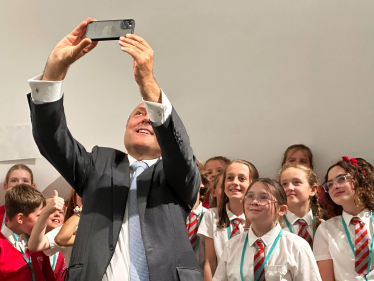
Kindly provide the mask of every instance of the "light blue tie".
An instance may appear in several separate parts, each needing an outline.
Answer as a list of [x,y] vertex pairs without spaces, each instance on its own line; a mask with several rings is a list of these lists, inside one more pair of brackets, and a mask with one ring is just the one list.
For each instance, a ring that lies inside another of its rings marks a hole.
[[148,268],[143,241],[141,233],[139,214],[137,200],[137,178],[148,166],[145,162],[139,161],[135,161],[131,166],[134,173],[129,193],[129,232],[130,266],[130,281],[149,281],[149,275]]

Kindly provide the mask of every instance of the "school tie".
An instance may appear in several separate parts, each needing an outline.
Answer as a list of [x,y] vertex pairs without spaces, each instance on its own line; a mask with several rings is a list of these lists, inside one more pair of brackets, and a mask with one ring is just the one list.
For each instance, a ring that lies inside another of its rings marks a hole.
[[305,220],[301,219],[299,219],[298,222],[300,225],[300,229],[298,233],[298,237],[299,236],[305,239],[310,245],[313,250],[313,241],[311,236],[308,231],[308,226]]
[[265,281],[265,268],[264,266],[260,274],[260,270],[265,260],[265,251],[263,242],[261,239],[257,239],[253,245],[256,247],[256,251],[254,257],[254,264],[253,262],[254,270],[254,280],[256,280],[255,278],[259,275],[258,281]]
[[364,276],[368,274],[367,270],[369,259],[369,243],[370,239],[365,225],[362,221],[362,220],[357,217],[353,217],[351,221],[351,223],[355,225],[355,271],[356,271],[358,275]]
[[190,242],[192,246],[193,250],[195,250],[197,243],[197,236],[198,224],[197,215],[193,212],[191,212],[189,216],[189,222],[187,225],[187,229]]
[[131,184],[129,194],[129,208],[128,212],[129,218],[129,239],[130,261],[130,281],[145,281],[149,280],[149,275],[148,268],[142,236],[141,232],[139,214],[137,200],[137,177],[149,166],[144,162],[140,161],[136,161],[131,165],[131,169],[135,172]]
[[233,228],[232,232],[231,233],[231,238],[240,233],[239,226],[241,222],[241,219],[240,218],[236,218],[232,220]]

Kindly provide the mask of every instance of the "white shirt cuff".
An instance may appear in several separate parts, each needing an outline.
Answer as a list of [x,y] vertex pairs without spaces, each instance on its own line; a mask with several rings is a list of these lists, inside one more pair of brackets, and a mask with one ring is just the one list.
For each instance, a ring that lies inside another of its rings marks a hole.
[[31,93],[32,101],[36,104],[40,104],[45,103],[54,102],[60,99],[63,95],[63,81],[41,81],[41,79],[42,75],[38,75],[28,80],[29,85],[31,89]]
[[157,126],[162,125],[167,119],[171,114],[172,110],[172,106],[170,102],[162,90],[162,99],[161,103],[152,102],[148,101],[142,101],[144,102],[151,122],[152,122]]

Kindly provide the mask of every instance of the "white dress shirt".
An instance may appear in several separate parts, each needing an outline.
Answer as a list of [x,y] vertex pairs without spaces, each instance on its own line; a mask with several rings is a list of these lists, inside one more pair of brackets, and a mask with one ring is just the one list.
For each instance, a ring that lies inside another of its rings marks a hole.
[[24,233],[20,235],[18,235],[18,243],[16,240],[13,234],[14,232],[7,227],[6,224],[5,224],[1,230],[1,232],[4,236],[9,242],[12,245],[20,252],[21,252],[21,248],[25,254],[28,247],[28,241],[27,234]]
[[[130,280],[129,271],[130,262],[129,261],[129,240],[128,217],[128,208],[129,202],[127,202],[126,206],[124,219],[122,225],[117,243],[115,247],[114,253],[105,273],[102,280],[105,281]],[[56,101],[62,98],[63,94],[63,81],[41,81],[41,74],[28,80],[31,90],[32,101],[36,104],[47,103]],[[151,121],[157,126],[162,125],[171,114],[172,106],[170,102],[162,90],[162,103],[156,103],[142,100],[145,104],[147,112]],[[149,166],[153,165],[158,159],[154,159],[152,160],[144,160]],[[136,159],[128,155],[130,165],[137,160]],[[133,171],[131,171],[130,180],[132,179]]]
[[[366,280],[355,272],[355,257],[351,249],[342,221],[342,217],[346,223],[353,246],[355,245],[355,226],[350,222],[353,217],[359,217],[365,224],[370,238],[373,234],[373,223],[371,217],[371,210],[365,209],[356,216],[353,216],[343,211],[342,216],[336,216],[326,221],[321,223],[316,232],[313,248],[315,257],[317,261],[328,260],[332,260],[334,269],[335,281],[341,281]],[[374,259],[371,262],[371,271],[367,276],[369,280],[374,280]]]
[[[224,247],[228,240],[227,228],[218,228],[217,226],[218,220],[219,222],[218,208],[210,208],[206,213],[203,218],[198,230],[198,236],[205,236],[213,239],[214,245],[215,250],[217,258],[217,263],[218,265]],[[245,224],[245,217],[244,213],[239,216],[238,217],[231,212],[228,207],[228,204],[226,204],[226,210],[228,217],[230,221],[230,235],[234,227],[231,221],[236,218],[240,218],[241,222],[239,226],[239,233],[243,233]]]
[[[302,238],[289,232],[283,231],[282,235],[275,246],[271,255],[265,267],[265,275],[266,281],[283,280],[303,281],[316,280],[321,280],[318,268],[309,244]],[[244,280],[254,280],[254,257],[256,250],[254,244],[257,239],[261,238],[265,245],[265,257],[267,256],[282,227],[278,224],[262,237],[258,237],[253,233],[252,226],[248,231],[233,238],[227,243],[225,247],[212,281],[241,281],[240,271],[240,267],[245,240],[248,232],[248,240],[243,263],[243,274]]]
[[[205,237],[203,236],[199,236],[199,243],[197,247],[198,247],[196,251],[195,255],[199,264],[201,270],[204,271],[205,257]],[[205,216],[205,215],[208,210],[202,206],[202,203],[200,203],[198,207],[194,210],[190,211],[195,213],[197,217],[198,223],[197,221],[198,225],[198,229],[200,225],[202,220],[200,222],[200,219],[201,215]],[[189,216],[188,215],[186,222],[187,225],[190,222],[189,217]]]
[[[300,218],[290,211],[288,209],[285,215],[289,222],[291,226],[291,228],[294,234],[298,235],[299,229],[300,231],[301,226],[298,222],[299,219],[304,219],[308,226],[307,229],[312,239],[314,239],[313,222],[313,214],[311,209],[304,217]],[[290,231],[284,219],[281,222],[281,226],[283,230]]]

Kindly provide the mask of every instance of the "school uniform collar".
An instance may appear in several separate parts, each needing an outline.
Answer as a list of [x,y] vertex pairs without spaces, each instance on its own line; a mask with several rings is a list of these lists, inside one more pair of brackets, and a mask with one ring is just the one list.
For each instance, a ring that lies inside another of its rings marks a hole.
[[251,226],[248,231],[248,245],[253,246],[253,245],[256,241],[256,240],[260,239],[264,242],[265,246],[267,246],[273,242],[275,242],[274,241],[278,235],[281,229],[281,227],[279,223],[277,222],[276,226],[267,233],[261,237],[257,237],[254,233]]
[[196,214],[198,217],[200,215],[203,209],[202,204],[201,202],[198,207],[194,210],[190,211]]
[[[156,163],[159,158],[155,158],[157,159],[145,160],[141,160],[146,163],[147,163],[148,167],[149,167]],[[130,168],[131,166],[134,162],[139,161],[137,160],[129,154],[128,155],[129,164]]]
[[369,209],[365,209],[358,214],[359,215],[354,216],[350,214],[349,214],[344,211],[342,213],[343,219],[348,227],[353,217],[357,217],[363,221],[365,225],[370,225],[371,213],[371,212]]
[[306,222],[309,226],[313,224],[313,214],[311,209],[304,217],[300,218],[290,211],[288,210],[287,209],[286,216],[291,225],[297,224],[297,221],[300,219],[302,219],[306,221]]
[[10,230],[5,224],[1,230],[1,232],[4,236],[9,242],[11,244],[16,248],[18,249],[17,244],[17,243],[23,247],[23,248],[27,248],[28,241],[27,240],[27,234],[24,233],[20,235],[18,235],[18,242],[16,241],[14,236],[13,233],[15,233],[11,230]]
[[237,216],[229,210],[229,203],[227,203],[226,206],[226,210],[229,220],[231,221],[236,218],[240,218],[242,223],[243,222],[245,221],[245,216],[244,212],[239,216]]

